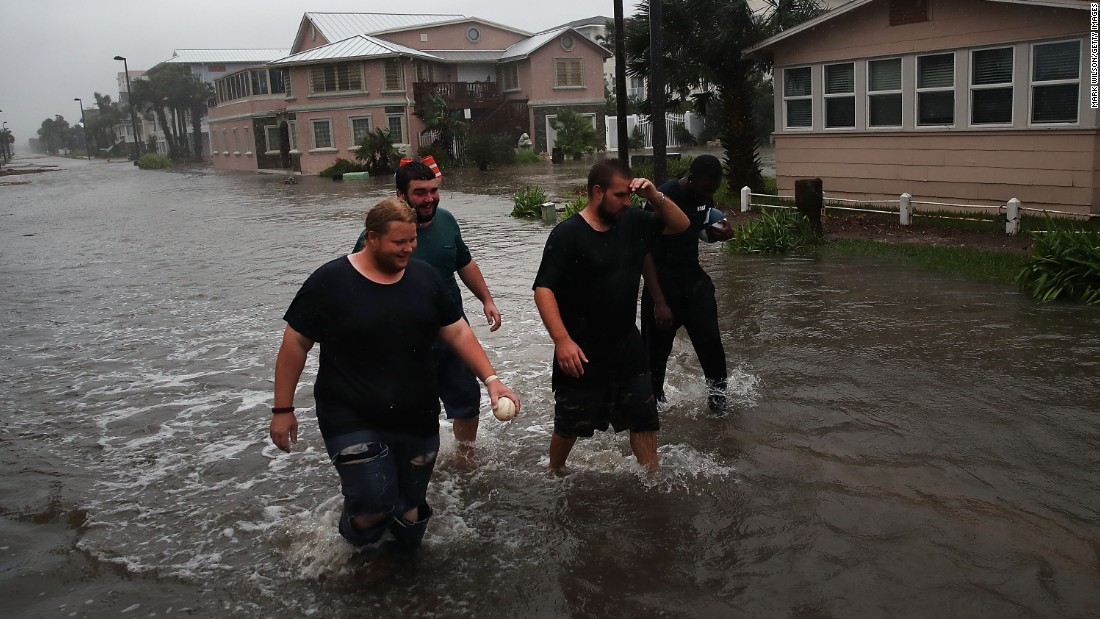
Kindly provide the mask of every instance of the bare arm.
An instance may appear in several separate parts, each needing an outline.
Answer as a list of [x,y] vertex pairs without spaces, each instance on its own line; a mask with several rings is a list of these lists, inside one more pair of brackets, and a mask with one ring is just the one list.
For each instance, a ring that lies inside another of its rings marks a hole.
[[587,359],[580,347],[573,341],[562,321],[556,297],[551,289],[543,287],[536,287],[534,293],[535,302],[543,322],[555,345],[555,360],[565,373],[574,377],[578,377],[584,373],[583,363],[588,363]]
[[[452,348],[478,378],[483,382],[490,376],[495,375],[495,371],[485,352],[468,323],[460,319],[440,329],[440,336],[446,344]],[[490,396],[491,404],[495,409],[498,397],[507,397],[515,403],[518,411],[520,407],[520,400],[511,389],[498,379],[486,384],[486,388]]]
[[493,300],[480,269],[475,261],[471,260],[468,264],[461,268],[457,272],[460,278],[469,290],[482,302],[487,322],[490,326],[490,332],[496,331],[501,326],[501,317],[498,309]]
[[[278,353],[275,368],[274,407],[293,407],[294,394],[309,351],[315,342],[287,325],[284,331],[283,340]],[[291,444],[297,441],[298,422],[295,413],[272,414],[269,431],[272,442],[283,451],[289,452]]]
[[654,303],[654,318],[657,325],[662,328],[668,328],[672,323],[673,316],[665,298],[658,279],[655,264],[651,254],[646,254],[643,263],[642,273],[646,288]]
[[664,225],[663,234],[667,235],[680,233],[688,228],[690,224],[690,220],[676,204],[656,187],[650,180],[642,178],[634,178],[630,184],[631,190],[654,205],[655,211]]

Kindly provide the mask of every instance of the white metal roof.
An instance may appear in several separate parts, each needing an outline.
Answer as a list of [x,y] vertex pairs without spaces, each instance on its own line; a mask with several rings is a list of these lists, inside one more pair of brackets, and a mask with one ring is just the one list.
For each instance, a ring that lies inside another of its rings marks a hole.
[[291,51],[287,49],[273,49],[179,49],[173,50],[173,56],[164,62],[171,63],[191,64],[206,63],[264,63],[287,56]]
[[576,36],[578,44],[588,44],[596,47],[609,58],[612,54],[572,28],[567,26],[563,26],[536,34],[507,48],[502,56],[500,61],[507,61],[518,60],[526,57],[567,31],[573,32]]
[[376,33],[383,31],[407,28],[463,19],[464,15],[452,14],[394,14],[372,13],[340,13],[308,12],[304,15],[313,23],[324,37],[330,41],[340,41],[356,35]]
[[273,65],[288,65],[376,57],[409,56],[431,60],[440,60],[440,58],[424,52],[388,41],[367,35],[358,35],[342,40],[272,61]]
[[500,60],[505,50],[422,50],[445,61],[457,63],[477,63],[496,62]]

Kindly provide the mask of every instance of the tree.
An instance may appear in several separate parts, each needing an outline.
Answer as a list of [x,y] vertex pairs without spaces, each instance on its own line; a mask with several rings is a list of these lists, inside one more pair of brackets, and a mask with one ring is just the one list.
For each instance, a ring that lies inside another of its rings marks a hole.
[[[201,158],[201,117],[206,114],[208,102],[212,95],[212,88],[182,64],[161,63],[148,71],[143,78],[133,82],[131,92],[133,106],[144,115],[148,113],[154,114],[161,127],[172,159],[177,160],[191,156],[195,158]],[[192,133],[191,145],[188,144],[187,135],[189,128]]]
[[59,148],[66,144],[66,138],[69,128],[68,122],[61,115],[57,115],[53,118],[48,118],[43,121],[37,133],[42,140],[45,147],[46,152],[50,154],[57,154]]
[[[779,32],[821,13],[823,9],[817,0],[766,0],[766,10],[753,14],[745,0],[663,0],[665,91],[681,100],[694,99],[697,109],[705,110],[708,103],[715,102],[721,105],[722,125],[719,137],[725,151],[729,185],[733,188],[748,186],[754,191],[762,191],[763,183],[760,167],[753,100],[753,91],[770,67],[766,62],[743,56],[742,51]],[[644,0],[639,6],[639,13],[625,22],[629,74],[648,78],[650,73],[649,24],[650,0]],[[692,95],[692,90],[703,90],[702,94]]]
[[2,151],[2,156],[5,162],[10,162],[12,150],[11,145],[14,145],[15,139],[10,129],[5,127],[0,130],[0,151]]
[[363,162],[371,176],[385,175],[395,169],[401,155],[396,149],[388,131],[381,128],[377,128],[367,134],[361,139],[356,155],[356,159]]
[[432,144],[443,147],[450,153],[454,153],[454,142],[456,138],[461,138],[466,134],[467,126],[461,115],[461,111],[449,109],[447,100],[438,93],[431,93],[426,98],[424,102],[416,108],[415,115],[423,121],[429,131],[438,131],[438,135]]
[[562,153],[575,159],[579,159],[583,154],[595,151],[601,144],[600,137],[591,123],[590,119],[570,109],[566,109],[558,112],[555,119],[551,120],[551,125],[557,132],[555,146],[562,149]]

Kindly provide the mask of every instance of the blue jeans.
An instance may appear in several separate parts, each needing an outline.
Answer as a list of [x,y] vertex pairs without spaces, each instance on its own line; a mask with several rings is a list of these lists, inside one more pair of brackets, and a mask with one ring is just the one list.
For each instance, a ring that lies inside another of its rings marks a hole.
[[[340,477],[344,502],[340,524],[340,533],[355,545],[359,546],[378,541],[388,526],[399,541],[412,549],[419,545],[431,513],[426,500],[427,487],[433,471],[439,447],[439,434],[427,437],[390,432],[361,430],[325,439],[325,444],[330,458]],[[369,529],[360,529],[351,524],[352,517],[381,515],[385,517],[381,523]],[[403,514],[414,508],[419,508],[418,517],[413,521],[404,520]]]

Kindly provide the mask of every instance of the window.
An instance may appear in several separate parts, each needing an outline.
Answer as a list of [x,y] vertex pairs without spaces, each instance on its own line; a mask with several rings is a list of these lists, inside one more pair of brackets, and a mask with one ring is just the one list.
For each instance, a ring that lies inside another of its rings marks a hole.
[[1077,41],[1033,45],[1032,79],[1032,100],[1031,119],[1032,123],[1076,123],[1078,119],[1078,103],[1079,99],[1081,44]]
[[1013,48],[1000,48],[974,51],[971,60],[971,123],[975,125],[990,124],[1011,124],[1013,114]]
[[434,66],[430,63],[422,61],[417,61],[415,65],[416,75],[416,81],[421,83],[434,81]]
[[583,87],[583,78],[582,61],[578,58],[554,58],[555,77],[554,88],[569,87]]
[[400,59],[388,59],[384,61],[383,70],[383,91],[401,91],[405,90],[404,81],[404,74],[402,65]]
[[208,64],[207,67],[207,71],[211,73],[224,73],[226,70],[226,64]]
[[250,73],[252,92],[255,95],[263,94],[265,95],[271,93],[268,87],[267,70],[254,70],[249,72]]
[[507,91],[512,90],[517,90],[520,88],[519,84],[518,63],[510,63],[503,66],[501,70],[502,76],[503,90]]
[[234,149],[234,154],[240,155],[240,146],[238,130],[237,128],[233,128],[232,130]]
[[252,151],[253,152],[251,127],[244,127],[244,135],[245,155],[252,155]]
[[273,69],[269,71],[269,75],[271,84],[271,94],[283,94],[288,92],[287,88],[289,83],[287,79],[285,70]]
[[387,114],[386,118],[387,124],[387,129],[392,142],[396,144],[405,143],[404,132],[404,114]]
[[224,129],[222,131],[222,139],[223,155],[229,155],[228,146],[229,148],[228,130]]
[[274,125],[268,125],[264,127],[264,131],[266,143],[266,152],[272,152],[280,150],[281,139],[279,127]]
[[825,65],[824,71],[825,128],[855,127],[855,102],[854,63],[842,63],[844,64]]
[[801,67],[783,70],[784,82],[783,88],[785,119],[785,128],[812,128],[812,80],[810,67]]
[[952,125],[954,121],[954,53],[917,56],[917,126],[935,126]]
[[869,116],[868,125],[872,127],[899,127],[902,123],[901,64],[901,58],[869,61],[868,66],[869,79],[868,84],[868,112]]
[[568,33],[560,38],[559,42],[561,47],[564,51],[569,52],[573,50],[575,46],[575,40],[573,36]]
[[329,148],[333,147],[331,128],[331,122],[327,119],[312,120],[311,124],[313,136],[313,149]]
[[325,93],[355,91],[363,91],[361,67],[359,63],[346,63],[342,64],[314,66],[310,70],[311,93]]
[[360,142],[371,130],[370,121],[370,117],[354,117],[349,119],[351,132],[351,147],[356,148]]
[[296,129],[296,121],[288,121],[288,136],[290,148],[290,151],[294,153],[298,153],[298,147]]
[[481,37],[481,33],[477,27],[471,27],[467,30],[466,37],[471,43],[475,43],[479,41]]
[[211,130],[209,136],[210,136],[211,150],[212,155],[216,155],[218,150],[217,147],[217,134],[216,130]]

